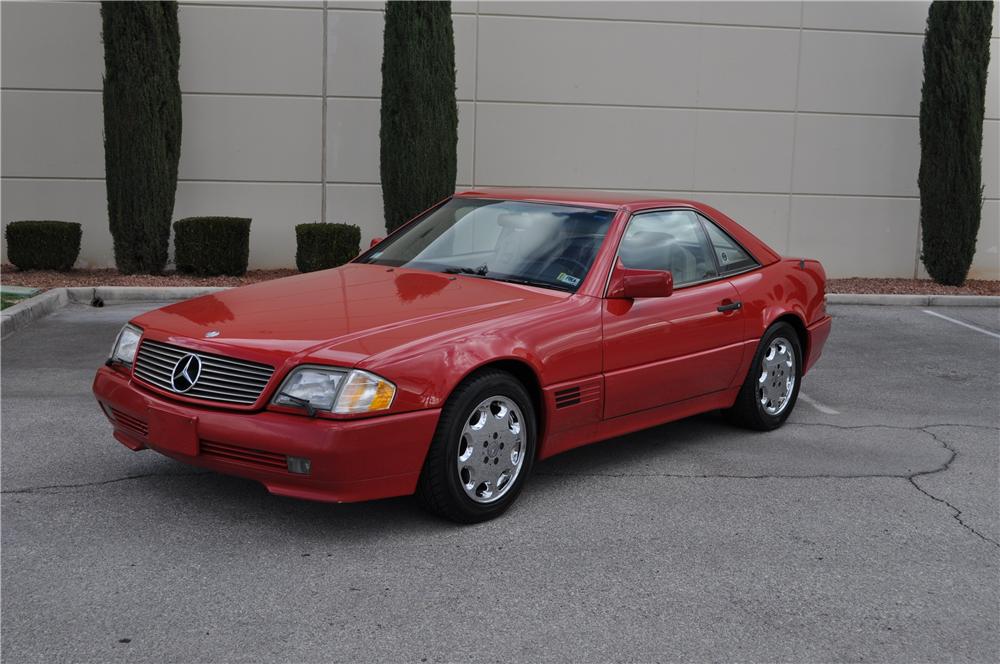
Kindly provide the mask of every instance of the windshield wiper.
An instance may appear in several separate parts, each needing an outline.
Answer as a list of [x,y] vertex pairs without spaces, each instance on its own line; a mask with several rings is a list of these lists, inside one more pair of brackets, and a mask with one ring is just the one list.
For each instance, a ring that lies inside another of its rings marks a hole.
[[442,272],[449,274],[466,274],[480,276],[486,276],[488,272],[488,266],[485,264],[475,268],[460,266],[453,266],[445,268]]
[[549,282],[542,281],[523,278],[511,277],[498,277],[494,276],[489,278],[492,280],[511,283],[520,284],[552,289],[567,292],[575,292],[575,289],[557,284]]

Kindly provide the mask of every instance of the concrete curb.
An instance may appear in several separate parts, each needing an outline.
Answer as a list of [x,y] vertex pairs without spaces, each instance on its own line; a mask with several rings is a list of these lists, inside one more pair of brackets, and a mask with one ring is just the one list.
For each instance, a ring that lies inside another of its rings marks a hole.
[[4,337],[13,332],[29,325],[35,320],[60,309],[68,303],[69,299],[65,288],[57,288],[27,299],[3,310],[0,316],[0,336]]
[[90,304],[96,296],[108,303],[148,301],[150,302],[184,300],[226,290],[230,287],[116,287],[77,287],[65,288],[71,302]]
[[826,294],[826,304],[843,304],[889,306],[962,306],[995,307],[1000,306],[1000,296],[935,295],[885,294]]
[[[71,303],[90,304],[97,296],[106,303],[127,302],[162,302],[188,299],[229,289],[226,287],[141,287],[74,287],[53,289],[23,301],[3,311],[1,317],[0,336],[4,337]],[[995,307],[1000,306],[1000,296],[913,295],[869,294],[827,294],[827,304],[899,306],[966,306]]]
[[52,289],[23,301],[3,311],[0,315],[0,337],[5,338],[12,333],[29,325],[34,321],[60,309],[70,303],[90,304],[96,296],[107,303],[144,301],[151,302],[162,302],[188,299],[228,289],[227,287],[65,287]]

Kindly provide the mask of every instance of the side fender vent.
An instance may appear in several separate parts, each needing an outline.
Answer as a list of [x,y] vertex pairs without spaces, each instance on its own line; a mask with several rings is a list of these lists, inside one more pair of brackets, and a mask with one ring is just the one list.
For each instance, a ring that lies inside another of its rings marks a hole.
[[555,403],[557,409],[579,404],[581,401],[581,397],[580,386],[560,390],[554,393]]

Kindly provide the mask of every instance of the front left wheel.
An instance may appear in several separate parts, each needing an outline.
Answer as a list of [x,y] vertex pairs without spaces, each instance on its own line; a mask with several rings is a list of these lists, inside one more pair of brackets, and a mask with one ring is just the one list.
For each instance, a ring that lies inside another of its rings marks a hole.
[[436,514],[461,523],[471,523],[488,520],[502,514],[519,494],[533,463],[536,443],[536,418],[531,398],[522,384],[510,374],[497,370],[487,370],[474,375],[459,385],[445,404],[417,488],[417,498],[425,508]]

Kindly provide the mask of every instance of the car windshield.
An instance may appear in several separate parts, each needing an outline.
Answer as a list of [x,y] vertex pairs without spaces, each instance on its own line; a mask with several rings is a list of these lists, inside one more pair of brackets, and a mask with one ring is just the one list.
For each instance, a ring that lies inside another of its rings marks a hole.
[[586,276],[609,227],[615,211],[550,204],[463,198],[453,198],[359,258],[358,262],[401,267],[408,267],[532,285],[574,292]]

